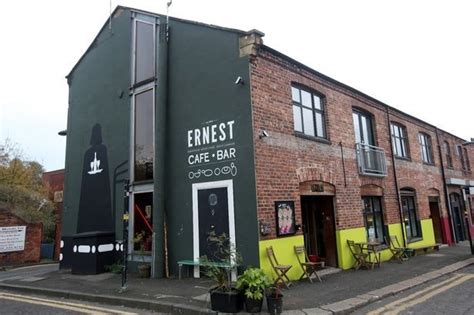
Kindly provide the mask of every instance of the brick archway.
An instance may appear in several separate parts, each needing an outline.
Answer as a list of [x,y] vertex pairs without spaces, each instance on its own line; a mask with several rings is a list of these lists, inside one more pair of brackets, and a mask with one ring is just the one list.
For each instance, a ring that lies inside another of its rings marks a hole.
[[335,174],[329,169],[333,169],[330,167],[324,167],[320,165],[319,166],[301,167],[296,169],[296,173],[299,183],[307,182],[312,181],[320,181],[328,183],[335,186],[335,178],[334,180]]

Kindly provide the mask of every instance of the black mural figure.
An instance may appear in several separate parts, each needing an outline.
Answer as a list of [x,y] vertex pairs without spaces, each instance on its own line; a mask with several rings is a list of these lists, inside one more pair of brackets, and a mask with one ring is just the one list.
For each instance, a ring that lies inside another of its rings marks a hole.
[[77,233],[97,231],[113,231],[113,217],[111,203],[107,148],[102,142],[101,125],[96,123],[92,129],[91,140],[90,142],[91,146],[86,152],[84,156],[80,197],[77,230]]

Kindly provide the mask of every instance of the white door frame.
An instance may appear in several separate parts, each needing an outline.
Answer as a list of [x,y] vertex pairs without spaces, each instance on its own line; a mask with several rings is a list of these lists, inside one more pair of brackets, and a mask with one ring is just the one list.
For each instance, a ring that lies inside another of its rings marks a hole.
[[[222,180],[220,181],[215,181],[211,182],[199,183],[192,184],[193,220],[193,257],[194,261],[199,261],[199,250],[200,252],[199,243],[199,220],[198,197],[198,190],[217,188],[227,188],[228,206],[229,232],[230,248],[236,248],[235,235],[234,201],[233,180]],[[199,277],[199,266],[194,266],[194,277],[197,278]],[[235,256],[230,258],[234,260]],[[235,261],[231,261],[231,263],[235,263]]]

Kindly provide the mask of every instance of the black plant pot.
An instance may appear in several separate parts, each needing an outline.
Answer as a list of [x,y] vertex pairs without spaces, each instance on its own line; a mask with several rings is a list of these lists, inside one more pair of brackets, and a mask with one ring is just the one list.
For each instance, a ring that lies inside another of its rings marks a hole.
[[231,291],[226,292],[218,290],[214,290],[210,291],[211,309],[215,311],[227,313],[237,313],[241,311],[243,307],[243,294],[236,290],[232,289]]
[[262,299],[254,299],[246,297],[244,299],[245,311],[249,313],[257,313],[261,312],[263,301],[263,296]]
[[282,310],[283,299],[283,295],[281,294],[280,294],[276,296],[274,295],[268,295],[266,296],[267,302],[267,309],[270,314],[274,315],[281,314]]

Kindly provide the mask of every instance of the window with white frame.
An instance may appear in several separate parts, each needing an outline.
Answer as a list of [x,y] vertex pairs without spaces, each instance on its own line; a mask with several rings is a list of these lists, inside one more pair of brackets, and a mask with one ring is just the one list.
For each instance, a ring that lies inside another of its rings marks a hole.
[[424,133],[419,133],[418,136],[420,145],[421,153],[421,157],[423,162],[429,164],[434,164],[433,155],[432,149],[431,138],[430,136]]
[[391,123],[391,131],[393,150],[395,156],[398,157],[403,158],[407,158],[409,157],[408,150],[408,140],[407,135],[406,128],[396,123]]
[[293,107],[294,130],[303,134],[320,138],[326,138],[326,132],[324,110],[324,98],[322,95],[308,89],[297,86],[292,86],[291,88]]

